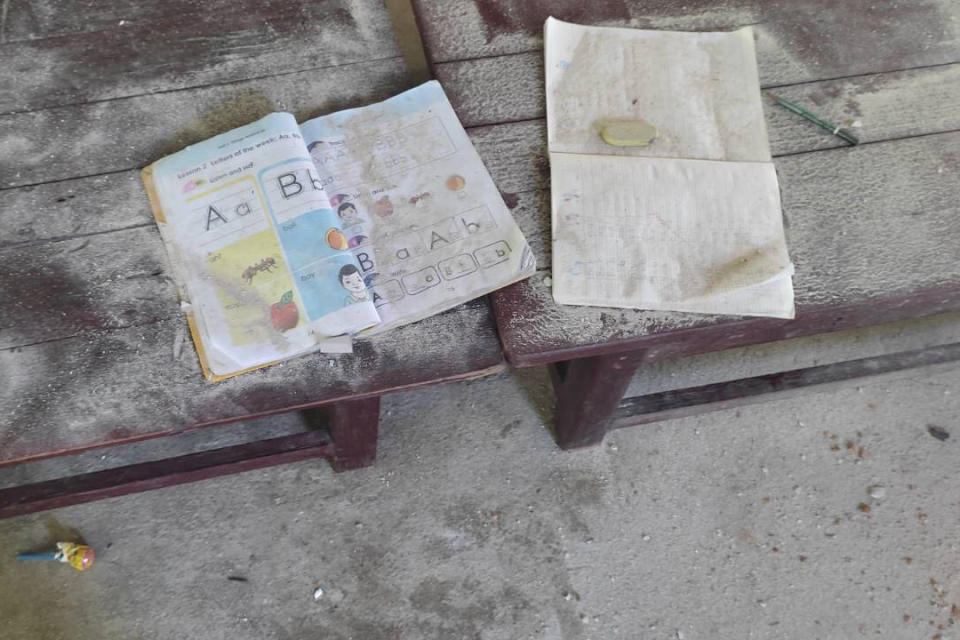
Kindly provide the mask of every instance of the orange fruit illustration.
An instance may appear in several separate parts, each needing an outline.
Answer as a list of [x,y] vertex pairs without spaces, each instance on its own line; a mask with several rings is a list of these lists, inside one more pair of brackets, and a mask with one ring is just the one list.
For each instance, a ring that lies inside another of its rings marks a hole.
[[348,243],[346,238],[340,230],[332,227],[333,228],[328,229],[325,237],[326,241],[330,247],[336,250],[346,250],[348,247]]

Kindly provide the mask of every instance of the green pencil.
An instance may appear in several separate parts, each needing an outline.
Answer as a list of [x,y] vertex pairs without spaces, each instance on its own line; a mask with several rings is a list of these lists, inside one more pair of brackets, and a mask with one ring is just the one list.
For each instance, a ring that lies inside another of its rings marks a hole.
[[767,92],[766,95],[775,102],[792,112],[812,122],[829,131],[834,135],[854,145],[858,144],[859,140],[849,131],[838,126],[811,113],[799,105],[787,100],[772,92]]

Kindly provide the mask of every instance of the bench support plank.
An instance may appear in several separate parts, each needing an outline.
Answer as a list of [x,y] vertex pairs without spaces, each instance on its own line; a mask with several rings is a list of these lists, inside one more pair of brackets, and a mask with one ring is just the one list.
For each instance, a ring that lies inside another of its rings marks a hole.
[[372,465],[376,457],[380,404],[380,396],[369,398],[341,401],[333,404],[330,413],[330,430],[334,445],[334,454],[331,463],[336,471],[343,471]]
[[873,380],[896,377],[906,370],[922,368],[934,371],[955,366],[960,360],[960,342],[946,345],[855,360],[656,393],[623,399],[623,395],[643,358],[642,351],[561,361],[549,366],[557,398],[554,433],[555,440],[563,450],[599,445],[608,430],[656,422],[790,397],[809,387],[822,391],[842,387],[865,378]]
[[563,449],[574,449],[598,444],[602,439],[640,361],[639,351],[572,360],[552,366],[551,373],[557,398],[554,434],[557,444]]
[[611,428],[619,428],[683,417],[795,396],[811,386],[820,392],[842,387],[868,378],[872,381],[902,376],[906,370],[921,368],[933,371],[954,367],[960,359],[960,342],[946,345],[824,365],[638,396],[624,399],[614,414]]
[[300,433],[170,458],[142,463],[0,490],[0,518],[26,514],[185,483],[292,462],[321,457],[333,457],[335,447],[323,431],[308,431]]

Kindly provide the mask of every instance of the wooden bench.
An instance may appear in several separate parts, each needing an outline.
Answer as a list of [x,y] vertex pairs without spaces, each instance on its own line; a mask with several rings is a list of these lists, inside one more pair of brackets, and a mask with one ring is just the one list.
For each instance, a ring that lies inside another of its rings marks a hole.
[[114,0],[90,6],[79,3],[15,3],[7,9],[0,55],[6,64],[0,70],[0,461],[0,466],[152,438],[283,411],[310,410],[310,424],[318,425],[314,408],[330,408],[329,433],[317,430],[79,476],[0,490],[0,517],[312,457],[328,457],[339,470],[370,464],[375,454],[380,396],[384,393],[489,374],[502,368],[502,356],[487,301],[480,300],[356,345],[353,355],[310,355],[213,385],[202,377],[167,268],[167,260],[139,178],[139,168],[171,152],[277,110],[289,110],[302,119],[387,97],[413,85],[398,54],[389,17],[380,0],[267,3],[217,0],[200,5],[183,1],[154,4]]
[[[551,365],[557,393],[555,440],[564,448],[596,444],[610,426],[624,426],[754,400],[760,395],[912,367],[948,363],[960,358],[960,333],[949,344],[678,389],[623,401],[623,396],[638,368],[681,357],[936,314],[960,308],[960,93],[960,42],[955,31],[942,26],[960,20],[960,6],[946,0],[927,0],[906,6],[887,0],[865,3],[838,3],[828,9],[815,2],[647,3],[631,0],[608,3],[489,0],[454,0],[440,4],[419,0],[415,5],[432,72],[441,81],[501,190],[507,191],[516,216],[536,253],[540,270],[536,277],[492,295],[500,335],[508,360],[515,366]],[[854,148],[779,107],[765,104],[771,146],[779,176],[790,253],[795,264],[796,320],[789,321],[556,305],[551,296],[549,182],[545,129],[541,25],[548,15],[580,23],[685,30],[722,30],[752,24],[756,32],[760,82],[836,121],[856,127],[863,144]]]

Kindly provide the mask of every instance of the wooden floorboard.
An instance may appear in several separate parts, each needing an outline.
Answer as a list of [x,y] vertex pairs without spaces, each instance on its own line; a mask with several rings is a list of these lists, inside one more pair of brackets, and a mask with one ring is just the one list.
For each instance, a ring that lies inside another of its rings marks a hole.
[[237,6],[222,7],[220,12],[167,13],[145,21],[127,19],[100,30],[75,33],[50,38],[0,44],[0,58],[6,63],[0,70],[0,113],[18,112],[260,78],[282,74],[396,57],[399,53],[392,32],[389,14],[377,0],[362,0],[354,6],[341,0],[326,0],[316,3],[300,1],[267,5],[246,0]]
[[34,186],[0,190],[0,252],[13,246],[65,240],[140,226],[155,226],[154,220],[138,168],[96,176],[53,181]]
[[427,52],[434,63],[531,52],[541,55],[543,22],[548,16],[583,24],[689,31],[728,30],[751,24],[755,29],[761,83],[768,85],[781,85],[960,62],[960,5],[952,0],[854,0],[843,2],[817,2],[790,0],[673,0],[650,2],[643,0],[615,0],[600,2],[575,0],[449,0],[443,2],[416,0],[415,4]]
[[361,398],[423,385],[485,376],[501,369],[502,355],[486,300],[479,299],[425,320],[355,343],[354,353],[336,356],[319,354],[301,356],[273,366],[218,383],[208,383],[203,377],[181,316],[143,326],[84,333],[75,337],[0,351],[0,465],[169,434],[182,430],[322,404],[349,398]]
[[[852,128],[863,142],[873,142],[960,129],[960,110],[953,107],[960,101],[960,63],[927,68],[851,77],[840,80],[819,81],[779,87],[777,93],[807,107],[828,120]],[[467,127],[519,121],[538,120],[545,117],[542,56],[538,53],[526,56],[534,59],[519,61],[519,55],[437,65],[436,72],[459,116]],[[772,155],[778,155],[845,146],[845,142],[765,99],[764,104]]]
[[[863,143],[869,143],[960,130],[960,111],[952,106],[960,100],[960,64],[849,78],[843,80],[808,83],[777,88],[777,93],[788,99],[801,103],[825,118],[854,130]],[[545,142],[544,98],[542,73],[531,79],[510,68],[509,57],[479,61],[488,67],[480,78],[456,69],[448,76],[445,72],[451,64],[438,67],[438,75],[458,113],[479,145],[491,139],[527,138],[533,131]],[[846,146],[847,143],[765,99],[764,108],[772,155],[777,156]]]
[[359,17],[363,10],[379,10],[377,0],[361,0],[355,3],[348,0],[206,0],[202,4],[192,0],[165,0],[161,2],[144,2],[140,0],[34,0],[30,2],[8,2],[2,40],[9,43],[27,40],[36,40],[94,32],[108,31],[118,26],[151,25],[158,29],[173,17],[181,17],[197,22],[220,24],[227,28],[238,18],[237,13],[256,14],[267,24],[273,19],[285,19],[290,13],[299,14],[304,18],[329,16],[335,19],[354,8]]
[[0,349],[15,347],[68,337],[86,332],[146,324],[179,316],[178,293],[170,274],[164,247],[155,226],[145,226],[129,230],[78,238],[62,242],[23,246],[0,250],[0,299],[8,301],[0,312]]
[[204,87],[0,116],[0,189],[109,173],[142,167],[184,147],[245,124],[276,111],[290,111],[301,121],[344,108],[358,106],[388,97],[410,87],[401,58],[346,65],[224,85]]

